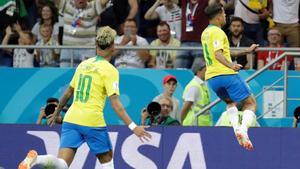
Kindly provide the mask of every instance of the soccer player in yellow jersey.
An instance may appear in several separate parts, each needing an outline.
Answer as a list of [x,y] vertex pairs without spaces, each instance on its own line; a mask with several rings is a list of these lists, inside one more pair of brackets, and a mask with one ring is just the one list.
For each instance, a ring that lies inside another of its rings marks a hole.
[[86,142],[88,145],[91,151],[98,159],[102,165],[102,169],[113,169],[114,167],[112,156],[112,148],[105,122],[103,113],[106,97],[108,96],[114,110],[130,129],[141,139],[148,140],[152,136],[147,132],[145,131],[144,126],[137,126],[128,116],[119,99],[119,74],[117,69],[109,63],[114,49],[114,40],[117,33],[109,27],[102,27],[97,31],[96,44],[96,50],[97,56],[84,61],[79,64],[67,90],[61,99],[57,109],[49,120],[50,125],[53,125],[60,112],[70,98],[74,95],[72,105],[67,112],[62,125],[61,140],[58,158],[57,158],[52,155],[37,155],[37,152],[33,150],[29,151],[26,158],[19,164],[19,169],[28,169],[36,165],[44,167],[48,167],[58,169],[66,169],[71,165],[77,149],[82,143]]
[[[205,13],[209,20],[210,24],[203,32],[201,38],[203,49],[204,56],[206,61],[207,68],[205,78],[208,82],[209,85],[214,91],[222,100],[226,102],[229,119],[233,126],[234,131],[240,145],[244,147],[249,150],[253,149],[253,146],[248,136],[248,128],[251,124],[254,118],[256,118],[255,114],[256,108],[256,102],[247,84],[242,80],[237,71],[239,71],[242,66],[239,64],[233,63],[230,56],[229,44],[227,36],[221,28],[225,23],[225,15],[224,10],[221,4],[217,3],[212,3],[205,9]],[[242,124],[238,126],[238,110],[236,106],[239,102],[243,102],[243,111]],[[243,52],[251,52],[255,50],[258,46],[257,44],[253,44],[250,48]]]

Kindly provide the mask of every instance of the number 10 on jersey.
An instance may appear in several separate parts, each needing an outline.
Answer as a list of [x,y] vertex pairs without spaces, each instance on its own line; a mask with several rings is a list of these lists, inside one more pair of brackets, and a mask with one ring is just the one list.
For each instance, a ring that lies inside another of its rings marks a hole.
[[75,101],[79,101],[83,103],[86,103],[88,101],[90,94],[91,85],[92,81],[92,77],[88,75],[86,75],[80,74],[79,80],[76,91]]

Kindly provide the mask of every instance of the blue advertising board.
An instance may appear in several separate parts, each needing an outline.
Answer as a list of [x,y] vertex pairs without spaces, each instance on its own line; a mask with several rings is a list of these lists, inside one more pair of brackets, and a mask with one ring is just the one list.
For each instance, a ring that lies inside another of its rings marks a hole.
[[[113,147],[115,168],[118,169],[129,169],[133,168],[138,169],[295,169],[299,168],[300,151],[297,150],[300,146],[300,129],[286,128],[250,128],[249,134],[253,142],[254,147],[254,151],[248,151],[239,146],[234,136],[232,128],[224,128],[216,127],[212,128],[200,127],[152,127],[149,130],[152,135],[152,139],[148,142],[142,142],[125,126],[109,126],[109,132]],[[28,150],[33,149],[37,150],[39,154],[50,154],[57,155],[59,144],[59,135],[60,125],[51,128],[47,126],[27,125],[0,125],[0,166],[6,169],[14,169],[25,156]],[[99,163],[94,156],[89,151],[88,147],[85,143],[78,150],[70,169],[97,169],[101,168]]]

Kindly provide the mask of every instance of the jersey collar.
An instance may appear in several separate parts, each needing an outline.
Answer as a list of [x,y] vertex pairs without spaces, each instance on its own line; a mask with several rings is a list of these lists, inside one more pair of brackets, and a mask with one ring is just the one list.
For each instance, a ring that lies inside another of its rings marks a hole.
[[102,56],[98,55],[96,55],[96,57],[95,61],[100,61],[105,60]]

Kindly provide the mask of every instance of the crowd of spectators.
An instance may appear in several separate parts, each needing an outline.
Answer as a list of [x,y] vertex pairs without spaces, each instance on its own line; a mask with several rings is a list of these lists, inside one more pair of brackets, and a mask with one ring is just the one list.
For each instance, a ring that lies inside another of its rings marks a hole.
[[[200,38],[202,32],[209,24],[204,12],[205,7],[210,3],[222,3],[226,11],[227,23],[223,29],[227,32],[231,47],[245,47],[255,43],[260,44],[261,47],[300,47],[299,6],[299,0],[34,0],[4,0],[0,5],[0,15],[2,19],[0,29],[0,39],[3,45],[10,44],[46,46],[93,46],[95,42],[95,35],[97,27],[108,25],[117,30],[119,36],[115,39],[115,44],[121,46],[148,46],[189,47],[201,47]],[[153,50],[119,50],[114,53],[113,63],[119,68],[154,68],[161,69],[184,68],[192,68],[196,65],[202,65],[204,62],[202,50],[181,50],[175,51]],[[15,67],[70,67],[77,66],[82,60],[95,56],[95,49],[69,49],[0,49],[0,66]],[[243,65],[243,69],[261,68],[285,51],[263,51],[239,56],[232,55],[232,60]],[[289,69],[300,70],[300,59],[289,57],[288,61]],[[283,69],[284,62],[282,61],[270,68],[277,70]]]

